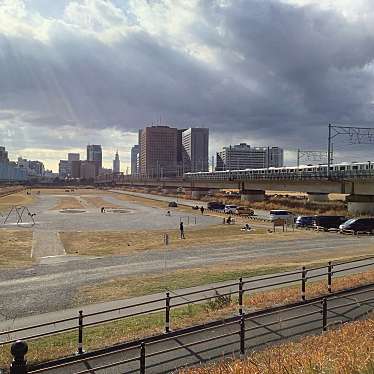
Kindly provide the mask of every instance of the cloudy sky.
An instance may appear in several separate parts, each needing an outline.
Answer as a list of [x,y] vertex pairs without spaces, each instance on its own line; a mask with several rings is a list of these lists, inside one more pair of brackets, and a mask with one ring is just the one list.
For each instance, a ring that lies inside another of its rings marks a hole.
[[[295,149],[321,149],[326,147],[327,126],[329,122],[374,127],[374,2],[369,0],[81,0],[0,0],[0,145],[6,145],[13,159],[19,156],[43,160],[47,166],[56,170],[58,161],[71,151],[84,151],[87,143],[103,144],[105,163],[109,167],[115,150],[119,149],[125,171],[131,146],[136,143],[138,129],[147,124],[161,122],[167,125],[205,127],[211,128],[211,155],[223,145],[245,141],[254,145],[277,145],[285,147],[288,164],[295,162]],[[366,147],[350,146],[337,139],[335,145],[339,158],[374,159],[373,146]]]

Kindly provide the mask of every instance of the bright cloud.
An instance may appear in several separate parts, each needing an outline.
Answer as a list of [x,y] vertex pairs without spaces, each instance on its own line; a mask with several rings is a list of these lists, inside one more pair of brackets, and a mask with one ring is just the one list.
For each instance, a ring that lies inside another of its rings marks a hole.
[[46,0],[0,0],[0,141],[15,154],[34,152],[56,163],[61,154],[70,149],[83,149],[87,143],[97,142],[107,146],[108,159],[117,147],[124,153],[123,158],[129,158],[128,150],[136,140],[137,129],[160,118],[167,124],[179,126],[205,126],[211,128],[212,153],[226,142],[246,141],[260,145],[279,145],[288,149],[291,156],[297,147],[325,147],[326,126],[330,121],[371,125],[373,121],[374,55],[374,5],[369,1],[332,0],[328,1],[301,0],[61,0],[54,2]]

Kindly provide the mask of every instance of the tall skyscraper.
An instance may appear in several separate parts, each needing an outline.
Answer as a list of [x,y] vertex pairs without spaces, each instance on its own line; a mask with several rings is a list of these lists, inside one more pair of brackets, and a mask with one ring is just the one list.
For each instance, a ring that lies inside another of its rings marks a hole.
[[139,174],[139,154],[140,146],[138,145],[134,145],[131,150],[131,175],[134,176],[138,176]]
[[87,145],[87,161],[90,161],[95,162],[96,168],[96,175],[98,175],[100,170],[102,167],[102,150],[101,145]]
[[115,159],[113,161],[113,173],[120,173],[120,161],[118,153],[118,149],[115,155]]
[[166,176],[175,176],[177,173],[177,129],[166,126],[150,126],[152,127],[147,127],[141,130],[140,143],[140,153],[139,157],[140,161],[140,173],[141,175],[154,178]]
[[183,172],[188,172],[190,171],[195,172],[204,171],[208,171],[209,166],[208,159],[209,135],[209,128],[190,128],[182,132],[182,147],[183,165],[182,163]]
[[0,149],[0,162],[7,163],[9,163],[8,154],[8,153],[5,148],[6,147],[1,146]]
[[217,153],[216,170],[237,170],[273,167],[279,167],[283,166],[283,149],[278,147],[252,147],[245,143],[240,143],[240,144],[228,147],[224,147],[222,151]]

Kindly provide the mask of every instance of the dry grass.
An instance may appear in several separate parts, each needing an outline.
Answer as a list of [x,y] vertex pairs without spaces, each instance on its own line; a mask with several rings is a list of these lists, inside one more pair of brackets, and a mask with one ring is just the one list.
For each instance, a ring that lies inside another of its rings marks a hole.
[[283,241],[293,239],[312,239],[318,236],[319,233],[308,231],[283,232],[279,231],[275,233],[268,233],[266,228],[256,228],[249,232],[239,230],[241,225],[214,225],[202,228],[185,226],[185,240],[179,239],[179,230],[153,230],[135,231],[71,232],[61,232],[60,236],[65,248],[66,252],[70,254],[89,255],[120,255],[132,253],[138,251],[164,248],[164,243],[163,236],[166,231],[169,235],[169,244],[168,249],[184,248],[194,246],[210,244],[220,244],[228,243],[233,244],[248,243],[248,245],[260,241]]
[[[129,318],[91,328],[86,328],[84,336],[84,348],[90,350],[129,340],[152,335],[162,332],[164,325],[164,312]],[[176,329],[202,323],[216,319],[229,316],[237,312],[237,302],[233,298],[230,304],[222,306],[218,308],[210,303],[204,304],[196,304],[171,310],[171,328]],[[35,340],[29,341],[29,348],[28,361],[37,362],[73,354],[76,349],[77,338],[76,333],[72,332]],[[245,297],[244,301],[246,308],[253,308],[260,309],[280,300],[286,295],[286,301],[292,300],[293,296],[287,297],[287,288],[268,292],[264,292]],[[326,293],[326,289],[321,282],[308,285],[309,291],[309,296],[315,296]],[[350,277],[335,280],[335,290],[348,285],[354,287],[359,279]],[[9,347],[5,347],[0,352],[0,364],[4,365],[10,363]],[[304,355],[308,352],[316,352],[315,347],[308,346],[304,349],[300,344],[299,351]],[[272,374],[284,372],[274,371],[275,367],[271,367],[273,371],[261,371],[253,372],[258,374],[263,373]],[[361,342],[354,341],[357,346],[367,344],[365,333]],[[216,373],[218,369],[212,366],[207,373]],[[295,365],[296,357],[302,357],[295,353],[295,358],[288,362]],[[372,325],[366,325],[366,330],[373,332]],[[370,275],[366,275],[366,279],[373,279],[374,272]],[[253,296],[256,301],[255,307],[250,300]],[[237,371],[234,373],[253,373],[250,371]],[[340,345],[342,340],[336,340],[336,346]],[[291,357],[285,357],[284,363],[287,363]],[[330,373],[321,371],[315,371],[310,373]],[[277,354],[281,353],[281,349],[276,347],[271,349],[278,349]],[[296,373],[309,373],[300,370]],[[373,347],[372,343],[366,347]],[[202,371],[195,374],[206,373]],[[342,372],[344,374],[355,372]],[[363,356],[357,356],[358,360]]]
[[68,196],[72,195],[74,196],[83,194],[87,195],[88,194],[97,194],[99,190],[100,191],[100,194],[106,194],[106,191],[102,191],[95,188],[90,187],[84,188],[67,187],[65,188],[51,188],[33,189],[33,193],[36,191],[41,191],[39,192],[43,195],[64,195],[66,194]]
[[374,320],[370,317],[368,320],[349,323],[336,330],[329,331],[321,335],[303,338],[298,341],[281,344],[252,354],[244,360],[231,360],[198,368],[184,369],[180,370],[179,374],[278,374],[364,374],[374,373]]
[[[140,204],[140,205],[163,209],[168,210],[179,212],[187,212],[191,214],[195,214],[191,207],[184,206],[178,204],[177,208],[168,208],[168,202],[163,201],[155,200],[151,198],[146,198],[135,196],[118,193],[111,193],[111,196],[119,200],[136,204]],[[175,197],[175,201],[177,201],[178,197]],[[155,199],[157,196],[155,193]],[[141,190],[137,192],[142,192]],[[136,191],[131,191],[134,192]]]
[[50,210],[74,209],[84,209],[85,207],[80,201],[77,197],[70,196],[72,197],[62,197],[58,200],[60,201]]
[[5,268],[10,268],[28,266],[32,264],[31,252],[32,244],[32,232],[28,230],[27,231],[21,230],[10,230],[0,229],[0,267]]
[[103,198],[98,196],[89,196],[91,197],[86,196],[82,196],[83,199],[87,201],[88,204],[98,208],[104,207],[107,208],[116,209],[121,208],[121,206],[113,204],[107,201]]
[[34,197],[31,195],[27,195],[26,192],[22,191],[23,192],[17,192],[17,193],[1,197],[0,198],[0,213],[5,214],[10,208],[11,207],[15,205],[25,205],[23,206],[29,205],[34,202]]

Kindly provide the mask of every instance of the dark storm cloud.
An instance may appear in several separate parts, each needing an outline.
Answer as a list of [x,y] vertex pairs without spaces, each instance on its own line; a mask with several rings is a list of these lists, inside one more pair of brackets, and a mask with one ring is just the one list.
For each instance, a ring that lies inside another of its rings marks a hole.
[[61,126],[78,126],[97,129],[111,127],[133,131],[161,117],[168,123],[181,126],[192,125],[211,127],[211,133],[221,137],[227,134],[267,140],[271,144],[293,147],[304,144],[323,144],[328,122],[370,124],[373,119],[373,81],[374,33],[369,24],[361,20],[347,20],[336,12],[323,10],[315,6],[298,7],[274,1],[238,0],[227,6],[220,6],[221,1],[205,0],[198,7],[196,22],[185,32],[193,37],[196,43],[213,51],[214,59],[206,60],[197,59],[165,38],[149,34],[143,30],[134,30],[109,43],[104,43],[93,35],[59,24],[51,28],[48,44],[33,39],[7,36],[0,36],[0,87],[1,109],[25,111],[24,122],[51,128]]

